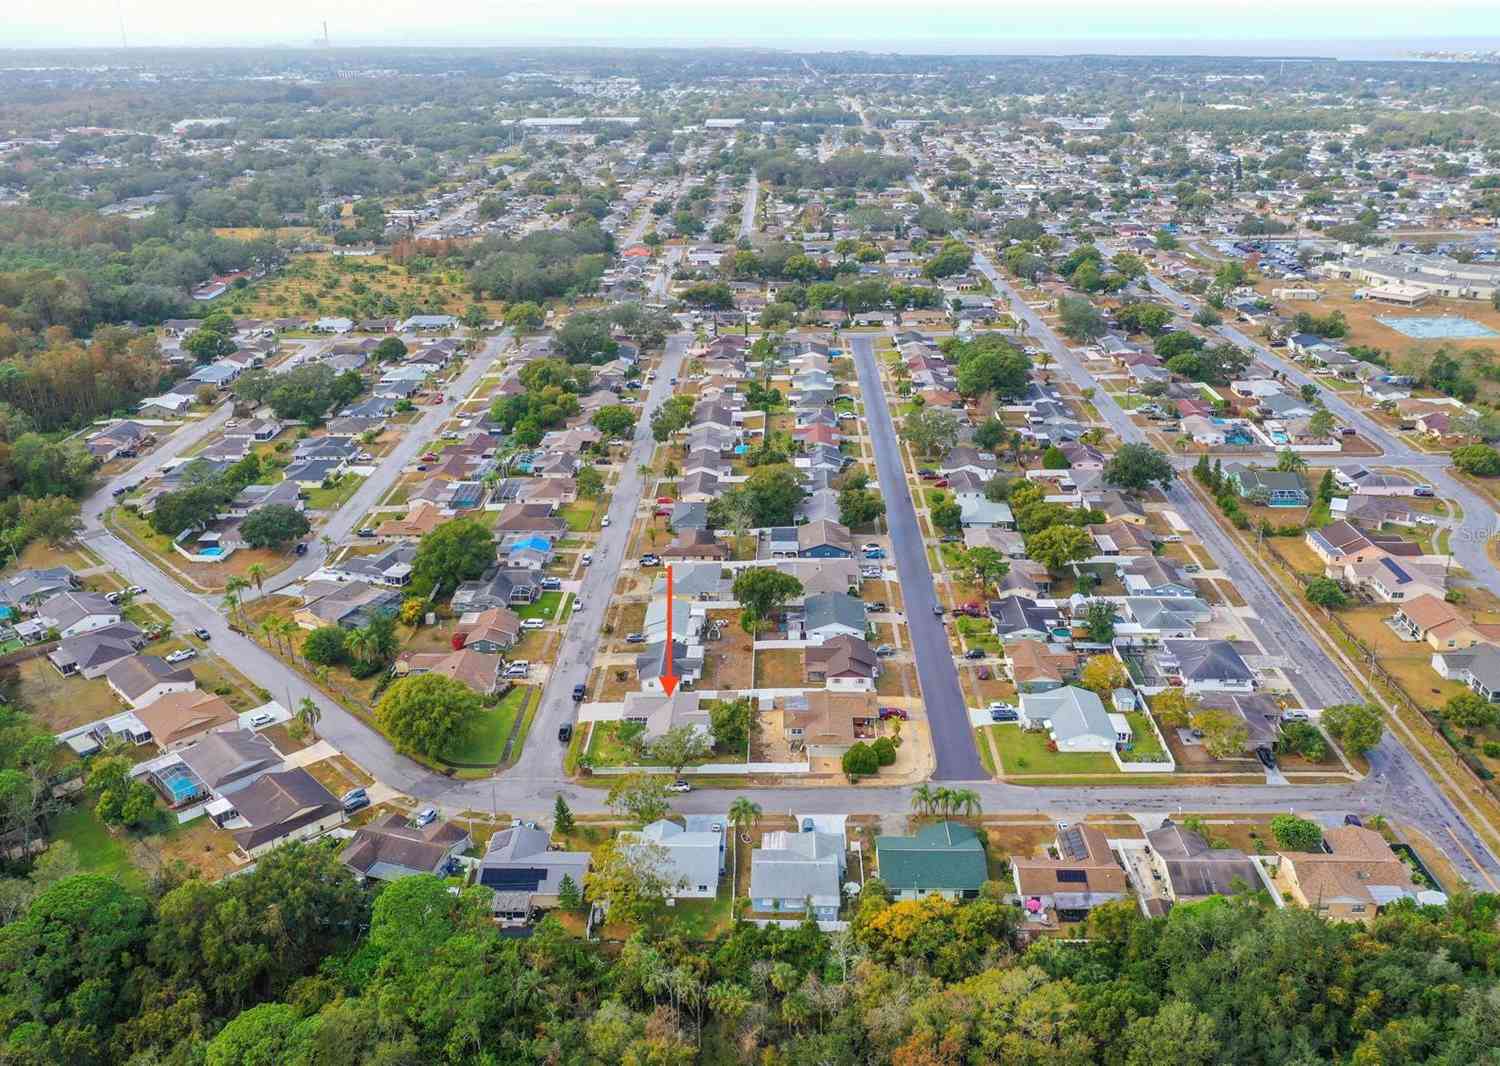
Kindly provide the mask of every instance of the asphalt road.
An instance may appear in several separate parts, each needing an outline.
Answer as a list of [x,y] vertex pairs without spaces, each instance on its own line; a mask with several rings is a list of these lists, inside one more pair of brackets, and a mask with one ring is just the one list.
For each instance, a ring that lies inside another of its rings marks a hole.
[[749,239],[754,232],[758,201],[760,192],[757,174],[753,169],[749,176],[739,230],[739,237]]
[[868,429],[873,443],[879,482],[886,505],[886,515],[918,676],[936,758],[935,781],[974,781],[988,778],[978,755],[972,728],[944,623],[933,612],[937,602],[925,544],[915,512],[895,431],[869,335],[846,336],[854,354]]

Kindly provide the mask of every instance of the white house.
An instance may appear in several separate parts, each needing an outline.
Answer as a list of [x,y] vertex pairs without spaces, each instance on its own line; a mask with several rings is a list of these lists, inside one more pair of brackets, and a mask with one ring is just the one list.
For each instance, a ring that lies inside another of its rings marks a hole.
[[1099,697],[1091,691],[1075,686],[1066,686],[1045,692],[1025,693],[1020,696],[1020,724],[1026,729],[1046,729],[1059,751],[1111,753],[1122,739]]

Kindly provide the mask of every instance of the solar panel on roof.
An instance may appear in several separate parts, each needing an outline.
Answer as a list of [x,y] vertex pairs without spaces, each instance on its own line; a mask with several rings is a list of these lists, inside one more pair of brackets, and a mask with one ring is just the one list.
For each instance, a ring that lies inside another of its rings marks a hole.
[[1081,860],[1087,857],[1088,851],[1079,828],[1075,826],[1063,831],[1059,837],[1060,847],[1068,859]]
[[1059,883],[1076,883],[1087,884],[1087,875],[1085,871],[1068,869],[1059,869],[1056,874],[1056,878]]
[[481,870],[480,883],[486,887],[501,891],[514,890],[535,891],[546,877],[546,871],[538,868],[488,868]]

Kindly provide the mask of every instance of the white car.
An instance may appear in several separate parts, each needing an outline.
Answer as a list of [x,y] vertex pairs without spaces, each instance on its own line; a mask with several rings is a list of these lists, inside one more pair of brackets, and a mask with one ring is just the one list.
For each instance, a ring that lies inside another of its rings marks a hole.
[[130,595],[135,596],[146,595],[148,592],[147,587],[136,585],[128,587],[127,591]]
[[581,557],[581,564],[584,566],[590,566],[593,560],[593,554],[590,552],[584,552]]
[[611,524],[611,517],[607,515],[602,518],[601,525],[604,527],[609,527]]
[[262,712],[252,716],[249,720],[249,725],[253,728],[260,728],[270,725],[275,720],[273,714],[266,712]]
[[527,630],[539,630],[545,628],[547,622],[540,618],[528,618],[521,621],[520,628]]
[[678,779],[668,786],[668,791],[674,793],[688,793],[693,790],[691,784],[684,780]]
[[196,657],[197,653],[194,649],[188,648],[173,652],[164,657],[164,661],[175,664]]

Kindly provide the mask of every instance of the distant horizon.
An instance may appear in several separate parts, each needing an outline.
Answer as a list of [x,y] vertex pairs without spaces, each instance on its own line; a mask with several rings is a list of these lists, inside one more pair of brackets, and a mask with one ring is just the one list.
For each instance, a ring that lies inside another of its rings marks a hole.
[[340,39],[334,35],[327,50],[311,38],[300,42],[273,38],[207,41],[192,43],[146,40],[122,45],[117,41],[10,43],[0,47],[0,56],[17,53],[35,54],[83,52],[134,54],[193,51],[387,52],[452,50],[466,53],[538,48],[557,50],[700,50],[767,51],[806,55],[855,53],[917,57],[1047,57],[1194,58],[1371,61],[1422,61],[1417,52],[1500,53],[1500,37],[1447,36],[1347,37],[1228,39],[1161,36],[1070,38],[919,39],[810,40],[804,41],[671,38],[613,40],[546,36],[479,42],[471,34],[462,41],[414,40],[408,35],[399,42],[378,37]]
[[1500,50],[1500,7],[1491,0],[1437,0],[1419,8],[1389,0],[1219,0],[1210,9],[1197,0],[1145,0],[1127,8],[1108,0],[1072,0],[1067,4],[1004,11],[986,0],[954,0],[917,12],[902,0],[824,0],[814,6],[789,0],[762,0],[756,5],[707,5],[694,0],[451,0],[439,8],[412,0],[263,0],[250,9],[215,8],[184,0],[10,0],[23,10],[10,14],[0,50],[29,51],[119,47],[122,38],[139,48],[307,48],[323,37],[324,22],[334,48],[383,47],[481,48],[485,47],[770,48],[791,52],[868,51],[909,55],[1203,55],[1233,57],[1407,58],[1415,50]]

